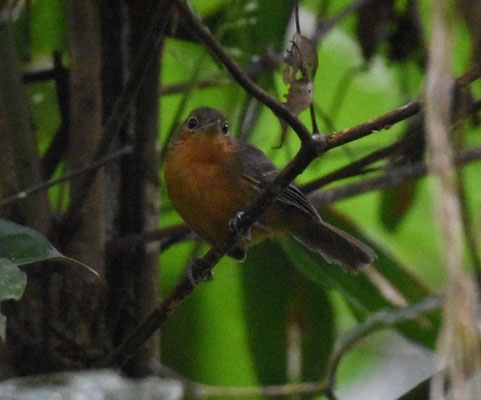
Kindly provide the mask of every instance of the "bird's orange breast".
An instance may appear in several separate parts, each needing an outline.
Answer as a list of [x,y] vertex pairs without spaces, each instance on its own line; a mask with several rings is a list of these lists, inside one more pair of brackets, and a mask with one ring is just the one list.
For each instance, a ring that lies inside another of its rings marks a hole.
[[187,135],[175,141],[170,148],[165,167],[165,179],[168,193],[171,203],[183,219],[202,237],[212,243],[218,242],[226,232],[229,220],[249,203],[253,194],[241,188],[241,174],[235,160],[236,145],[228,136],[210,135],[204,132]]

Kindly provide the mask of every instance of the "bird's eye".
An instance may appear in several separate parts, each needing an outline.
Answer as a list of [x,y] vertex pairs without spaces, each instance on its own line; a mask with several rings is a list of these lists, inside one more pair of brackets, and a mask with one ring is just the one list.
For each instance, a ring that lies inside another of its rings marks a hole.
[[198,127],[198,123],[197,119],[193,118],[190,118],[187,122],[187,128],[192,130]]
[[224,124],[221,129],[222,131],[222,133],[227,134],[228,132],[228,125],[226,124]]

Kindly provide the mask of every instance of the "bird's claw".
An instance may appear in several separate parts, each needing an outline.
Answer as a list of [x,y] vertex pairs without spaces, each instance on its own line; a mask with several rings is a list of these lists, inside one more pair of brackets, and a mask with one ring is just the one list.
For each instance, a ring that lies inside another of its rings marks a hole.
[[205,268],[205,263],[203,259],[199,258],[194,258],[191,262],[188,268],[186,273],[187,277],[194,288],[200,283],[204,281],[205,282],[209,282],[213,280],[213,274],[211,269]]
[[251,229],[250,228],[244,229],[239,226],[243,221],[242,220],[244,213],[242,210],[241,212],[239,212],[231,219],[230,220],[228,225],[231,230],[237,234],[240,235],[241,239],[247,242],[251,241],[252,239]]

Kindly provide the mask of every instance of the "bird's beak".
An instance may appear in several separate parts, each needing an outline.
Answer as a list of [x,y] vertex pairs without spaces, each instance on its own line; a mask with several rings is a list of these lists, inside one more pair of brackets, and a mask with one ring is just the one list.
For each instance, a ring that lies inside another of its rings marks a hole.
[[206,123],[203,130],[205,131],[214,130],[218,132],[221,130],[221,124],[219,119],[215,119]]

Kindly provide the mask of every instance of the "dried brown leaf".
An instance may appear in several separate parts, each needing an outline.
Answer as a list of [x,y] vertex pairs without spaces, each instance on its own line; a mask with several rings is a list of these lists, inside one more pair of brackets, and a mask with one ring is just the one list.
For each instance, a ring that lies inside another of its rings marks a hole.
[[291,48],[287,50],[284,55],[284,64],[282,73],[284,81],[287,84],[293,83],[296,79],[297,74],[300,70],[304,78],[306,78],[312,81],[316,73],[318,65],[318,61],[317,50],[314,44],[307,38],[296,32],[293,37]]

